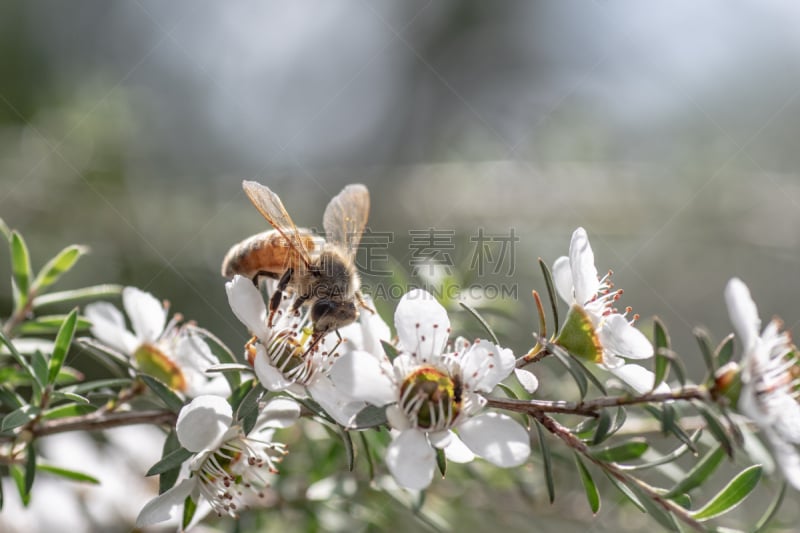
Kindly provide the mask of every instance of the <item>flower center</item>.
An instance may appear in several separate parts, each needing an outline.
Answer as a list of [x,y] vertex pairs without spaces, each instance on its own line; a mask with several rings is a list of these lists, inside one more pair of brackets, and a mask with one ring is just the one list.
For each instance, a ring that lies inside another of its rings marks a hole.
[[185,392],[187,388],[187,381],[181,369],[175,362],[156,346],[152,344],[146,343],[138,347],[134,353],[134,359],[139,370],[160,380],[173,390]]
[[206,458],[197,470],[200,491],[219,517],[224,514],[236,517],[240,509],[247,507],[248,502],[267,497],[263,489],[269,486],[268,474],[277,474],[276,466],[287,452],[285,445],[244,436],[242,433],[223,443],[220,448]]
[[278,332],[271,339],[267,347],[267,353],[273,365],[282,372],[285,377],[296,382],[305,383],[310,380],[314,373],[314,367],[308,348],[308,342],[312,335],[312,328],[303,328],[298,331],[294,329],[285,329]]
[[406,377],[400,388],[400,400],[399,405],[414,425],[422,429],[433,431],[443,430],[452,426],[461,411],[463,396],[463,387],[459,376],[453,377],[448,373],[433,367],[425,366],[417,369]]

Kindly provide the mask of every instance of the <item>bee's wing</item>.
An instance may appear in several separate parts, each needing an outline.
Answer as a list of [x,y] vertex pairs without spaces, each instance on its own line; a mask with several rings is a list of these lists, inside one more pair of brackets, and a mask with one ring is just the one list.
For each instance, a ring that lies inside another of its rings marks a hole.
[[290,247],[294,249],[307,266],[311,263],[309,254],[301,238],[299,231],[285,209],[279,197],[267,187],[253,181],[245,181],[243,183],[243,189],[253,204],[264,217],[280,234],[286,241]]
[[368,190],[365,186],[358,184],[347,185],[337,196],[330,201],[324,213],[323,224],[326,234],[326,240],[343,246],[351,258],[355,255],[368,218],[370,202]]

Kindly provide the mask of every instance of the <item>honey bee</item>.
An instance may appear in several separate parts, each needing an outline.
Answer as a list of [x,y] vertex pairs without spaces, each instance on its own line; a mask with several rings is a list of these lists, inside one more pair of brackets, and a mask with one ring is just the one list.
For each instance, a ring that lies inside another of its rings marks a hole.
[[327,241],[305,229],[298,229],[286,211],[279,197],[267,187],[253,181],[243,181],[243,189],[253,204],[275,229],[248,238],[232,247],[223,260],[222,275],[228,277],[238,274],[251,278],[257,285],[260,275],[279,279],[275,292],[270,296],[268,324],[272,326],[273,319],[283,297],[283,292],[290,289],[297,294],[291,310],[296,312],[305,302],[310,304],[314,335],[318,339],[325,335],[355,321],[360,316],[356,304],[374,313],[366,304],[360,291],[360,280],[354,259],[368,217],[369,207],[369,193],[363,185],[348,185],[330,201],[323,215],[323,224]]

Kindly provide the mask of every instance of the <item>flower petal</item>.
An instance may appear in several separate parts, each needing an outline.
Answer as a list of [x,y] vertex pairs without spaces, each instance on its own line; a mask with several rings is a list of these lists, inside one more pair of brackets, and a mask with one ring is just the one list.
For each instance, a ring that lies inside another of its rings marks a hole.
[[571,305],[576,302],[574,294],[574,289],[572,277],[572,272],[570,266],[569,257],[565,256],[561,256],[553,263],[552,271],[553,281],[557,292],[564,302]]
[[401,349],[408,352],[424,361],[429,361],[440,356],[447,342],[450,331],[450,322],[445,309],[435,299],[429,292],[419,289],[415,289],[405,294],[397,306],[395,313],[395,325],[400,343]]
[[530,439],[526,430],[512,418],[502,413],[488,412],[469,419],[458,426],[458,434],[464,442],[475,454],[500,467],[511,467],[523,464],[530,455]]
[[195,453],[215,448],[232,424],[232,408],[224,398],[210,395],[204,395],[196,398],[181,409],[176,424],[177,436],[182,446],[188,450]]
[[750,350],[758,337],[761,323],[756,306],[752,298],[748,287],[738,278],[732,278],[725,287],[725,299],[731,321],[737,334],[740,338],[745,354]]
[[765,433],[772,446],[774,454],[782,473],[786,479],[795,489],[800,490],[800,454],[795,446],[785,441],[771,430],[766,430]]
[[94,302],[85,307],[85,315],[92,324],[91,331],[92,335],[109,346],[125,354],[131,355],[140,343],[136,338],[126,327],[124,317],[116,307],[107,302]]
[[391,376],[391,370],[383,365],[372,355],[366,352],[354,351],[341,356],[332,367],[330,374],[331,379],[338,390],[354,399],[361,400],[380,407],[397,400],[396,386]]
[[520,384],[527,393],[532,394],[538,389],[539,383],[538,379],[532,372],[522,369],[515,369],[514,372],[517,379]]
[[142,342],[152,342],[158,339],[165,327],[167,315],[165,308],[156,298],[149,293],[140,290],[134,287],[124,287],[122,295],[123,305],[138,339]]
[[229,304],[233,312],[242,323],[259,339],[266,340],[269,336],[266,322],[267,312],[261,293],[248,278],[237,275],[225,285]]
[[257,377],[263,386],[268,390],[274,392],[284,391],[294,383],[287,379],[280,370],[273,366],[263,346],[259,342],[256,346],[256,352],[254,360],[254,370]]
[[[388,325],[379,314],[366,311],[360,313],[359,320],[339,330],[342,337],[346,342],[345,346],[352,350],[359,350],[368,352],[377,356],[385,354],[381,341],[389,342],[391,339],[391,331]],[[364,299],[367,306],[374,309],[374,303],[368,295],[363,295]]]
[[483,340],[476,340],[459,359],[462,373],[466,380],[472,383],[474,390],[484,392],[491,392],[498,383],[510,375],[515,365],[515,359],[512,350],[502,349],[490,342]]
[[432,480],[435,467],[435,452],[424,433],[416,429],[409,429],[400,433],[391,443],[386,450],[386,462],[389,469],[398,484],[410,489],[419,490],[426,488]]
[[148,502],[141,510],[136,520],[136,528],[142,528],[173,519],[178,519],[182,513],[181,510],[185,500],[190,494],[197,484],[197,478],[189,478],[183,480],[173,487]]
[[575,293],[575,299],[580,305],[584,305],[592,299],[597,293],[600,287],[600,283],[598,279],[593,252],[588,239],[588,236],[584,228],[580,227],[574,231],[571,239],[569,251],[570,265]]
[[444,448],[446,458],[450,461],[461,464],[470,462],[474,460],[475,455],[458,436],[453,433],[451,438]]
[[[625,364],[615,368],[608,368],[609,371],[640,394],[645,394],[651,391],[653,387],[655,377],[654,373],[639,365],[633,364]],[[659,393],[666,393],[670,392],[669,386],[662,382],[654,392]]]
[[601,345],[605,351],[613,355],[634,359],[643,359],[652,357],[654,353],[653,347],[645,335],[631,324],[621,314],[612,314],[606,318],[598,333]]
[[262,428],[285,428],[291,426],[299,419],[301,411],[300,405],[292,399],[281,397],[276,397],[269,401],[259,414],[255,427]]
[[323,376],[307,388],[310,395],[338,424],[347,427],[352,424],[356,416],[366,405],[365,401],[354,400],[337,389],[329,377]]

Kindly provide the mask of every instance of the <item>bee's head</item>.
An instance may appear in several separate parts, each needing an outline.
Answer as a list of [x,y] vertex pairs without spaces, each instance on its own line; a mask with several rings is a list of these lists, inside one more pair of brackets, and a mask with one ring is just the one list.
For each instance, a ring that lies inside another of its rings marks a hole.
[[320,333],[325,333],[347,325],[353,322],[358,318],[359,314],[354,302],[350,301],[335,301],[323,298],[318,300],[312,305],[311,312],[311,318],[314,325],[315,332]]

